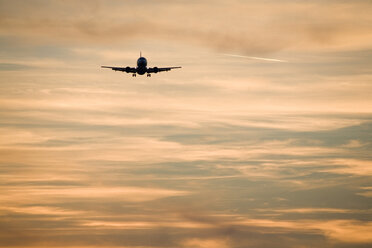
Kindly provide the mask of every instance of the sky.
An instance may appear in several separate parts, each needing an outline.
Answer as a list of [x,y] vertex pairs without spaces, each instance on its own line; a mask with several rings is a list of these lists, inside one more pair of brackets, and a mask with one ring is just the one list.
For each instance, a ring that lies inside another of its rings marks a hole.
[[[156,1],[112,0],[16,0],[0,1],[0,247],[137,248],[259,248],[278,247],[363,248],[372,246],[372,4],[369,0],[315,0],[311,1],[289,0],[198,0],[160,0]],[[150,78],[102,69],[100,65],[115,66],[135,66],[141,50],[151,66],[182,66],[182,69],[155,74]]]

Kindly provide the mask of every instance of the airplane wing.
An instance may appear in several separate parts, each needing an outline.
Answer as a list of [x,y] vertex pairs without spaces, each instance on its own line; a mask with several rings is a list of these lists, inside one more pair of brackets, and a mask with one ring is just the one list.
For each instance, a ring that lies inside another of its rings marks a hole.
[[132,67],[115,67],[105,66],[101,66],[101,68],[107,68],[111,69],[115,71],[118,71],[130,73],[135,73],[136,71],[136,69]]
[[148,68],[147,71],[147,73],[156,73],[164,71],[169,71],[173,69],[183,68],[181,67],[165,67],[161,68],[155,67],[151,67],[153,68]]

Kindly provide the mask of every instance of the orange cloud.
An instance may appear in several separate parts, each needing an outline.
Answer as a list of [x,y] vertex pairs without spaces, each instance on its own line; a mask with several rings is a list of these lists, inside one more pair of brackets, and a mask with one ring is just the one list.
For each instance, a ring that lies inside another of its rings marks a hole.
[[337,242],[356,243],[368,243],[372,242],[372,237],[368,234],[372,232],[372,222],[367,222],[351,220],[318,221],[305,220],[287,221],[274,220],[262,219],[250,219],[237,222],[237,224],[252,226],[264,227],[269,228],[270,231],[275,231],[275,229],[281,233],[287,229],[290,233],[295,230],[301,232],[308,232],[323,233],[327,237],[332,240]]
[[227,248],[231,247],[229,244],[228,240],[219,238],[215,239],[198,239],[194,238],[196,239],[190,239],[186,240],[180,244],[184,247],[206,248],[214,247],[215,248]]
[[[285,2],[268,1],[264,3],[254,2],[244,3],[237,1],[229,2],[228,6],[223,2],[213,2],[205,1],[183,5],[177,2],[141,5],[130,3],[111,5],[101,1],[82,1],[78,3],[69,1],[62,5],[57,1],[50,1],[44,5],[29,4],[25,1],[16,1],[2,6],[1,19],[2,33],[23,37],[37,41],[78,42],[119,43],[136,39],[160,39],[184,41],[224,50],[237,50],[255,54],[273,52],[290,47],[296,49],[337,49],[361,47],[369,47],[372,38],[369,31],[371,27],[371,18],[366,9],[370,9],[370,5],[361,1],[350,3],[331,1],[326,5],[318,1],[309,3]],[[230,8],[228,12],[224,11],[226,7]],[[163,8],[169,10],[164,14]],[[198,18],[188,18],[192,15]]]

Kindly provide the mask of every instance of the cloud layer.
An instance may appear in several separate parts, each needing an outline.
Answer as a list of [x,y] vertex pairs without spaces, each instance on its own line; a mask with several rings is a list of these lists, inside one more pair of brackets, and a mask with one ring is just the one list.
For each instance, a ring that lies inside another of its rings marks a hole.
[[[369,1],[312,1],[308,3],[296,1],[171,1],[43,1],[0,1],[0,247],[119,247],[134,248],[169,247],[225,248],[256,247],[366,247],[371,245],[372,161],[372,104],[371,7]],[[137,77],[100,69],[100,65],[133,65],[141,49],[151,65],[166,66],[181,65],[183,70],[155,75],[151,78]],[[269,58],[275,60],[259,60],[246,58]]]
[[369,1],[354,1],[350,3],[343,1],[313,1],[309,3],[301,3],[294,1],[267,1],[263,2],[251,1],[231,1],[227,3],[223,1],[216,1],[212,4],[208,1],[191,2],[186,4],[180,1],[166,1],[148,2],[140,4],[134,1],[111,1],[109,5],[104,1],[81,1],[77,3],[73,1],[34,1],[30,2],[17,0],[10,2],[1,1],[1,17],[2,33],[23,37],[37,42],[41,41],[54,42],[69,42],[115,44],[141,39],[162,39],[185,43],[194,43],[221,50],[238,51],[253,55],[275,52],[285,49],[304,49],[313,50],[319,49],[370,48],[372,38],[369,31],[371,27],[370,5]]

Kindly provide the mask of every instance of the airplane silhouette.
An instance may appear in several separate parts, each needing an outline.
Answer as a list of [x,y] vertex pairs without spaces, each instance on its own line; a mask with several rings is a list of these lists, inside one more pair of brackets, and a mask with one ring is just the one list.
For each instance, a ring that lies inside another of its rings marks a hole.
[[182,68],[180,67],[160,67],[162,68],[156,67],[151,67],[147,68],[147,59],[144,57],[142,57],[142,53],[140,51],[140,56],[137,61],[137,67],[128,67],[130,66],[124,67],[117,67],[105,66],[101,66],[101,68],[109,68],[115,71],[127,72],[128,73],[133,73],[132,76],[136,78],[136,74],[143,75],[147,73],[147,77],[151,77],[151,73],[156,73],[164,71],[169,71],[173,69]]

